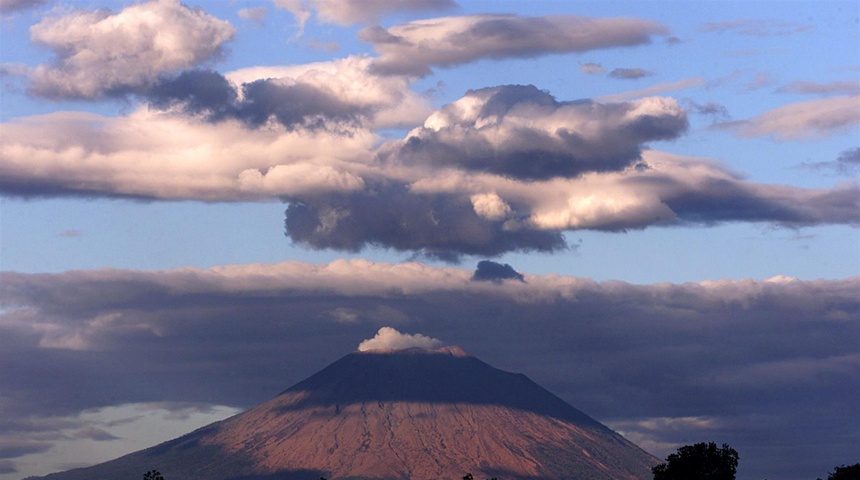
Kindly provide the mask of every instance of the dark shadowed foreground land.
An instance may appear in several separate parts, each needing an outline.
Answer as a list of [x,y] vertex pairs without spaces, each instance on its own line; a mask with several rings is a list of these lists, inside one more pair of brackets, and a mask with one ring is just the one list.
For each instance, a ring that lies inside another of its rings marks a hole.
[[456,478],[469,471],[477,477],[498,477],[505,480],[548,479],[593,480],[650,479],[652,467],[658,460],[522,375],[499,371],[453,346],[437,350],[380,351],[349,354],[266,403],[231,418],[207,426],[180,438],[95,466],[42,477],[51,480],[134,479],[154,467],[170,480],[315,480],[323,476],[328,478],[407,479]]

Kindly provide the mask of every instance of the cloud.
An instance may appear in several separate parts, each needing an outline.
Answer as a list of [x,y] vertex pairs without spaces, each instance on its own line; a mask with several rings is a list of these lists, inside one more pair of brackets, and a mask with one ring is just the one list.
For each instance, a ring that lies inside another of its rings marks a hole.
[[[528,275],[528,281],[475,282],[472,270],[430,267],[419,263],[390,264],[341,260],[321,265],[292,262],[270,265],[235,265],[208,269],[186,268],[165,271],[99,270],[44,274],[4,273],[0,290],[0,363],[14,367],[0,370],[0,436],[28,448],[44,448],[46,427],[28,433],[20,423],[12,433],[10,420],[28,418],[28,424],[85,410],[123,403],[190,402],[246,407],[266,400],[352,350],[370,332],[391,325],[387,319],[368,314],[383,306],[403,314],[397,329],[446,340],[503,369],[522,372],[590,415],[644,436],[667,450],[652,452],[662,456],[687,439],[717,436],[742,452],[753,452],[745,465],[750,476],[788,476],[781,472],[761,470],[800,447],[829,466],[842,463],[856,443],[857,419],[844,413],[855,411],[860,353],[856,339],[860,333],[860,277],[837,280],[723,280],[681,284],[636,285],[556,275]],[[94,425],[119,436],[112,427],[94,424],[52,429],[73,433]],[[349,323],[326,314],[338,309],[356,314]],[[79,349],[63,348],[63,338],[80,338]]]
[[652,75],[653,73],[643,69],[639,68],[614,68],[608,75],[609,77],[619,79],[637,79]]
[[263,25],[265,19],[268,13],[267,7],[259,6],[261,7],[247,8],[243,8],[238,11],[238,16],[243,19],[252,21],[258,25]]
[[580,69],[583,73],[590,74],[601,74],[605,73],[605,70],[600,63],[580,63]]
[[686,89],[703,85],[706,83],[704,78],[696,77],[675,82],[654,85],[643,89],[627,92],[604,96],[595,98],[595,101],[602,102],[617,102],[624,101],[635,98],[639,98],[661,93]]
[[295,36],[296,38],[303,35],[305,26],[311,15],[311,13],[305,4],[302,0],[274,0],[275,7],[286,9],[295,16],[298,24],[298,31]]
[[[272,117],[264,128],[227,114],[217,120],[209,96],[200,94],[163,110],[140,109],[122,117],[108,118],[92,114],[62,112],[15,120],[2,125],[8,139],[0,148],[0,193],[31,198],[53,196],[114,197],[214,201],[286,201],[285,234],[298,245],[355,252],[373,245],[457,262],[464,254],[491,257],[514,251],[556,251],[566,249],[563,232],[582,228],[609,231],[672,225],[709,225],[725,222],[768,222],[788,226],[858,223],[857,186],[849,183],[824,190],[751,183],[714,160],[672,155],[648,149],[645,142],[675,138],[686,126],[686,113],[673,99],[649,98],[626,102],[560,101],[532,86],[502,86],[473,91],[434,113],[403,139],[383,141],[362,123],[323,116],[286,125]],[[259,69],[216,77],[234,84],[274,73],[287,80],[333,91],[350,77],[327,73],[326,64],[291,70]],[[342,102],[373,106],[382,116],[397,93],[371,91],[343,95]],[[199,103],[206,114],[187,116]],[[326,80],[312,81],[307,78],[319,74]]]
[[666,98],[649,98],[627,103],[604,104],[590,101],[559,102],[549,94],[532,86],[517,86],[511,85],[469,91],[463,98],[442,108],[427,119],[422,127],[409,132],[405,141],[389,143],[382,151],[382,155],[395,157],[397,161],[408,164],[459,168],[529,180],[545,180],[557,177],[574,177],[584,173],[622,170],[640,160],[642,144],[648,141],[674,139],[687,129],[687,115],[674,100]]
[[446,17],[411,22],[386,29],[379,26],[369,27],[360,32],[361,39],[372,43],[380,56],[375,65],[380,71],[400,74],[427,75],[432,67],[444,67],[472,62],[481,59],[530,58],[552,53],[582,52],[605,48],[640,45],[650,42],[653,35],[667,35],[667,28],[657,23],[631,18],[618,18],[598,19],[574,16],[521,17],[515,15],[475,15],[460,17]]
[[724,105],[714,102],[707,102],[703,104],[698,103],[690,99],[684,99],[683,103],[688,109],[693,111],[694,113],[711,117],[717,120],[725,120],[731,117],[728,110]]
[[521,282],[525,282],[524,276],[515,270],[508,264],[502,264],[487,260],[481,260],[478,264],[476,269],[471,279],[475,281],[490,281],[496,283],[500,283],[504,280],[517,280]]
[[763,72],[758,72],[748,83],[745,88],[749,91],[753,91],[757,90],[774,85],[776,82],[769,73]]
[[804,140],[822,138],[842,133],[860,124],[860,95],[821,98],[790,104],[768,111],[747,120],[717,124],[716,127],[728,129],[743,137],[768,136],[780,141]]
[[9,439],[0,439],[0,459],[6,459],[13,458],[33,453],[40,453],[49,449],[53,445],[49,442],[46,442],[23,440],[18,441]]
[[284,128],[250,129],[238,121],[209,122],[183,118],[168,112],[156,112],[143,109],[123,117],[109,118],[91,114],[63,112],[34,117],[2,125],[12,141],[4,142],[0,151],[0,190],[7,194],[28,196],[65,195],[174,199],[219,200],[270,200],[282,195],[296,195],[309,191],[350,190],[362,187],[361,170],[376,137],[363,129],[341,132],[296,130],[288,131]]
[[855,95],[860,94],[860,82],[854,81],[836,81],[827,83],[823,83],[807,81],[794,81],[777,89],[776,93],[812,94],[819,95],[831,95],[835,94],[842,95]]
[[734,32],[742,35],[759,36],[780,36],[806,32],[813,30],[815,26],[808,24],[803,24],[779,21],[775,20],[740,19],[717,22],[709,22],[700,27],[699,31],[709,33],[714,32],[719,33]]
[[171,74],[215,60],[222,54],[223,45],[233,37],[235,31],[229,23],[218,19],[198,9],[191,9],[174,0],[154,0],[130,6],[115,14],[107,10],[79,11],[47,17],[30,29],[32,41],[52,49],[55,57],[51,64],[38,65],[30,75],[30,92],[34,95],[56,99],[79,98],[90,99],[141,92],[157,82],[162,75]]
[[382,327],[373,338],[362,341],[358,346],[358,351],[364,352],[378,350],[400,350],[412,348],[432,349],[437,348],[442,345],[442,341],[419,334],[404,334],[391,327]]
[[99,442],[117,440],[120,438],[100,428],[94,427],[91,426],[80,430],[74,433],[74,437],[77,439],[87,439]]
[[0,15],[4,15],[36,7],[47,3],[47,0],[0,0]]
[[83,236],[84,235],[81,231],[74,229],[68,229],[70,230],[65,230],[59,233],[58,236],[66,238],[78,238]]
[[800,168],[824,172],[830,171],[838,175],[850,176],[860,174],[860,148],[853,148],[841,152],[835,160],[818,162],[806,163],[801,164]]
[[415,253],[447,261],[459,261],[462,254],[494,256],[507,252],[535,250],[549,252],[567,249],[561,232],[512,227],[505,218],[487,217],[485,211],[476,210],[468,193],[434,192],[419,192],[402,183],[369,183],[366,188],[352,192],[303,197],[291,203],[286,211],[285,232],[295,242],[306,247],[357,252],[368,246],[377,246]]
[[385,15],[400,12],[433,10],[438,11],[455,7],[457,3],[453,0],[311,0],[311,4],[316,11],[320,19],[324,21],[344,25],[374,21]]
[[17,467],[16,467],[15,463],[9,460],[0,460],[0,474],[8,474],[17,473],[18,471]]
[[276,122],[290,129],[299,128],[343,130],[354,126],[382,128],[416,124],[430,112],[426,100],[409,89],[409,81],[403,77],[390,76],[380,77],[370,72],[371,59],[361,57],[349,57],[340,60],[285,67],[252,67],[223,75],[210,71],[185,71],[175,77],[163,79],[146,94],[152,107],[163,110],[179,110],[186,115],[202,116],[210,121],[222,121],[226,119],[239,119],[252,128],[258,128]]

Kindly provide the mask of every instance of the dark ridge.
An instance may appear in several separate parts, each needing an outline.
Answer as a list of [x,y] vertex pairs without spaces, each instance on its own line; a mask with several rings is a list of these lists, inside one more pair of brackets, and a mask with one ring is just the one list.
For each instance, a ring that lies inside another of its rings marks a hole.
[[299,401],[280,407],[286,412],[314,406],[335,406],[372,402],[407,402],[494,405],[527,411],[571,422],[609,430],[604,426],[521,374],[515,374],[495,368],[471,356],[457,356],[431,352],[396,351],[383,353],[353,353],[343,357],[316,374],[284,391],[280,395],[303,392],[308,395]]

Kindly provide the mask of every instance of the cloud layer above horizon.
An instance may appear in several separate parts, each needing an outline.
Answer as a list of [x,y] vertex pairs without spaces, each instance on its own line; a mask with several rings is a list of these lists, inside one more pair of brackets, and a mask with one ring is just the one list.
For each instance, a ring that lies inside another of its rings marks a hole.
[[[742,451],[756,450],[752,464],[786,458],[797,447],[827,462],[839,462],[829,446],[833,441],[856,442],[858,425],[843,414],[858,409],[856,372],[860,365],[858,312],[860,308],[860,279],[804,281],[781,277],[764,281],[736,280],[683,284],[635,285],[570,277],[529,275],[492,282],[476,280],[472,271],[409,263],[397,265],[343,260],[320,265],[299,262],[161,271],[102,270],[44,274],[4,272],[0,292],[0,363],[0,399],[11,422],[0,423],[0,442],[25,442],[12,458],[31,452],[44,429],[54,428],[43,419],[124,403],[174,402],[219,404],[243,408],[259,403],[352,350],[358,341],[377,331],[377,335],[361,344],[365,348],[437,347],[439,337],[500,368],[524,372],[578,408],[622,430],[643,447],[661,456],[686,438],[720,437]],[[783,439],[779,444],[760,444],[760,433]]]

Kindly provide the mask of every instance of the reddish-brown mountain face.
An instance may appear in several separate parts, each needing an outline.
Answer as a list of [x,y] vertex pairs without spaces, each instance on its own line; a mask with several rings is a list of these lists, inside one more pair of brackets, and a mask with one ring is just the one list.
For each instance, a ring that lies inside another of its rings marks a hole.
[[44,477],[53,480],[134,480],[150,469],[159,469],[168,480],[232,480],[347,479],[458,479],[470,471],[476,478],[495,477],[502,479],[650,479],[650,469],[658,460],[525,377],[495,369],[456,347],[433,350],[352,353],[262,405],[169,442],[100,465]]

